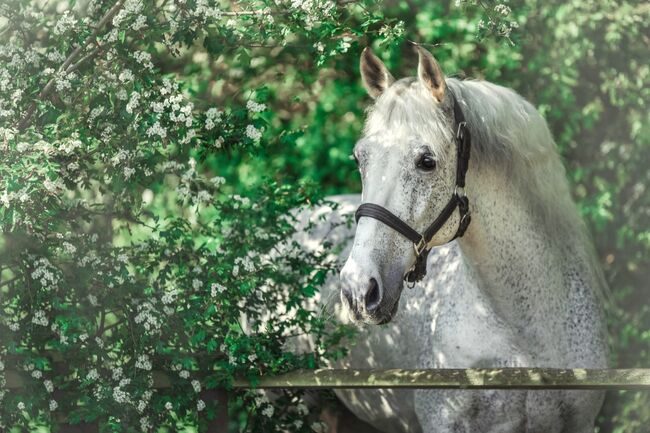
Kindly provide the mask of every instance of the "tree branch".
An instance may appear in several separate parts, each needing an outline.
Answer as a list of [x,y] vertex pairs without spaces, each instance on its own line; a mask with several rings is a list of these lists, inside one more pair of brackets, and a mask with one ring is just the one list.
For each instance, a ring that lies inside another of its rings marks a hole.
[[[95,28],[92,34],[68,56],[59,69],[59,72],[63,71],[70,72],[77,67],[82,62],[90,57],[86,56],[78,63],[72,66],[72,64],[83,50],[94,41],[99,34],[101,30],[113,17],[122,7],[124,0],[118,0],[116,4],[104,15]],[[27,127],[31,118],[36,110],[37,102],[35,99],[29,107],[21,121],[19,122],[18,129],[21,131]],[[49,95],[54,87],[56,77],[52,77],[48,82],[38,96],[38,100],[43,100]],[[95,50],[89,54],[95,54],[99,50]]]

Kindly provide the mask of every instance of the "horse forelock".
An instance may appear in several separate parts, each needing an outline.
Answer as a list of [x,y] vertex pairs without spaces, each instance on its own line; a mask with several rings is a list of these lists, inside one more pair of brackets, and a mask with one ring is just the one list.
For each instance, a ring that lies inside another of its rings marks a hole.
[[365,136],[380,137],[387,137],[391,138],[388,142],[394,146],[406,145],[415,138],[427,143],[438,161],[444,160],[449,153],[449,143],[453,142],[450,112],[441,109],[429,92],[413,76],[397,81],[383,93],[369,109],[364,131]]

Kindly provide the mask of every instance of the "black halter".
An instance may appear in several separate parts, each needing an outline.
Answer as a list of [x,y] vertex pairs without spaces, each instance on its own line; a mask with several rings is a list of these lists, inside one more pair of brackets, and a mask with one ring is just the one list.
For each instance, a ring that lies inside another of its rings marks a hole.
[[447,88],[452,98],[454,105],[453,109],[455,120],[457,155],[456,180],[454,191],[451,198],[438,216],[425,231],[422,235],[412,228],[405,222],[382,206],[370,203],[362,203],[356,211],[355,218],[357,223],[362,216],[377,219],[395,230],[413,242],[416,258],[414,263],[404,275],[404,280],[413,285],[426,275],[426,266],[427,258],[431,248],[427,246],[434,236],[442,227],[458,207],[460,215],[460,221],[456,234],[450,241],[463,236],[471,220],[468,201],[464,191],[466,174],[469,163],[471,143],[471,137],[461,108],[451,89]]

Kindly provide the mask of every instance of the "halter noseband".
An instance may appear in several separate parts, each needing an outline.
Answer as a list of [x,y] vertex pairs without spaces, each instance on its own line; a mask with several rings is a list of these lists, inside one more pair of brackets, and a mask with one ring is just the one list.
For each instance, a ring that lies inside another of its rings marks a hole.
[[471,220],[468,199],[464,191],[466,174],[469,163],[471,143],[471,135],[459,103],[450,88],[447,88],[454,102],[453,108],[455,120],[457,156],[456,179],[454,191],[450,199],[438,216],[425,231],[421,234],[391,212],[382,206],[370,203],[362,203],[355,212],[355,218],[357,223],[362,216],[377,219],[395,230],[411,241],[414,247],[416,258],[414,263],[404,275],[404,280],[409,283],[411,287],[417,282],[423,279],[426,274],[426,262],[431,249],[428,245],[434,236],[442,227],[458,207],[460,215],[459,225],[456,233],[450,241],[463,236]]

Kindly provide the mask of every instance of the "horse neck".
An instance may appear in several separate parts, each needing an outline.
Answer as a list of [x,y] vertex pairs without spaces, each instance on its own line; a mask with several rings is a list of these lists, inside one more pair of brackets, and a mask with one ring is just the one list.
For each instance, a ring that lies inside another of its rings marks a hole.
[[[523,336],[538,344],[554,344],[552,339],[566,331],[561,328],[575,306],[575,291],[579,290],[582,296],[577,302],[590,303],[595,309],[598,303],[591,285],[594,280],[589,264],[583,262],[585,243],[571,235],[571,228],[577,225],[577,215],[566,214],[563,221],[556,213],[552,224],[541,220],[547,216],[540,216],[540,209],[531,202],[534,193],[513,183],[503,170],[493,172],[479,172],[468,179],[468,190],[473,210],[472,221],[465,235],[459,242],[465,261],[479,278],[478,286],[487,296],[497,313]],[[566,235],[561,235],[552,227],[567,227]],[[566,191],[566,197],[559,197],[560,200],[570,200]]]

